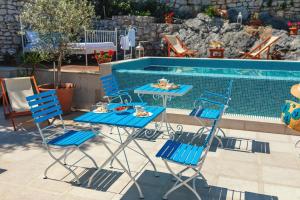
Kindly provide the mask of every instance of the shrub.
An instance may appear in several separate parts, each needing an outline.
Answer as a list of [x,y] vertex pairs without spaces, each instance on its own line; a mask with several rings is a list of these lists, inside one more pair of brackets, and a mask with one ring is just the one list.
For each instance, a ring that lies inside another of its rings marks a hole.
[[206,8],[204,12],[204,13],[210,17],[218,16],[217,15],[217,11],[215,7],[211,6],[210,6]]
[[171,12],[171,8],[167,5],[165,3],[161,3],[155,0],[132,1],[124,0],[90,0],[94,5],[96,9],[96,14],[104,18],[106,17],[110,17],[114,15],[132,15],[149,16],[153,16],[157,18],[161,21],[163,21],[163,17],[165,13]]

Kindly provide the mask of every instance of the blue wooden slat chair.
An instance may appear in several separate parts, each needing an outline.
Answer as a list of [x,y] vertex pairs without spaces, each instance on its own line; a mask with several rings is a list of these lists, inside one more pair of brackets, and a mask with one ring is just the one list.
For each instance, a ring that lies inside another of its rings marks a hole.
[[[84,156],[88,158],[92,161],[96,168],[98,167],[94,159],[82,150],[80,147],[85,143],[97,135],[92,131],[87,131],[67,130],[63,122],[62,116],[62,112],[60,104],[56,95],[56,90],[51,90],[46,92],[26,97],[26,99],[29,105],[32,116],[42,138],[43,144],[50,155],[55,161],[46,168],[44,172],[44,178],[47,178],[47,173],[50,168],[56,164],[60,164],[62,166],[67,170],[74,175],[77,184],[80,184],[79,178],[71,168],[72,165],[66,165],[66,160],[68,156],[76,150],[78,150],[84,154]],[[62,133],[55,133],[55,125],[50,125],[44,128],[42,128],[40,124],[48,120],[57,117],[61,120],[63,129]],[[51,152],[54,148],[57,149],[63,149],[64,153],[58,157]],[[48,131],[54,131],[54,134],[49,135]]]
[[[210,127],[194,134],[194,136],[187,142],[181,139],[182,135],[177,138],[173,140],[168,140],[158,152],[156,155],[156,157],[162,158],[167,168],[174,177],[176,181],[172,187],[167,191],[163,197],[163,199],[167,199],[169,194],[181,187],[184,186],[194,193],[198,200],[201,200],[201,198],[197,191],[195,182],[197,178],[200,178],[206,182],[206,180],[200,172],[205,160],[207,154],[214,138],[217,130],[218,124],[222,116],[224,109],[224,104],[217,104],[218,110],[218,116],[216,117],[216,112],[208,112],[204,111],[205,115],[206,115],[210,118]],[[170,168],[169,162],[178,164],[185,167],[184,169],[176,173]],[[183,173],[190,169],[194,171],[193,175],[188,178],[184,180],[182,177]],[[201,138],[203,133],[207,133],[207,134],[203,143],[199,145],[197,138]],[[192,187],[188,183],[192,181]]]
[[[121,103],[132,102],[132,98],[128,92],[134,90],[134,88],[129,88],[121,90],[119,88],[118,82],[113,74],[108,74],[110,75],[107,75],[100,77],[100,80],[102,84],[103,89],[105,94],[104,99],[105,97],[108,101],[109,102]],[[141,98],[139,96],[139,100],[142,102],[143,102]],[[118,100],[118,102],[114,101],[117,100]]]
[[[231,100],[232,89],[233,85],[233,80],[230,80],[224,94],[217,93],[206,90],[201,94],[200,98],[196,99],[194,103],[194,108],[190,114],[190,116],[194,116],[198,120],[202,127],[197,131],[200,132],[204,129],[205,129],[205,124],[202,123],[201,119],[205,120],[209,120],[216,119],[220,116],[219,110],[203,104],[207,104],[208,103],[224,105],[224,113],[228,107]],[[216,137],[223,148],[223,144],[220,138],[217,137],[217,135],[220,131],[222,133],[223,137],[226,137],[225,133],[222,129],[218,127]]]

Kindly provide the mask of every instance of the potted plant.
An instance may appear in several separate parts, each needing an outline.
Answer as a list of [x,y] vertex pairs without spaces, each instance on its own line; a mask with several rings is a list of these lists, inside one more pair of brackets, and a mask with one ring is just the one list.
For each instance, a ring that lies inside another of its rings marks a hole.
[[100,73],[103,75],[110,74],[111,72],[111,66],[109,64],[105,64],[111,62],[115,52],[112,50],[107,51],[109,52],[100,51],[98,54],[95,50],[94,55],[94,57],[96,60],[98,64]]
[[290,35],[297,35],[298,34],[298,30],[300,25],[300,22],[293,22],[289,21],[288,24],[289,29],[290,31]]
[[101,67],[101,64],[111,62],[114,54],[115,52],[112,50],[107,51],[109,52],[100,51],[98,54],[95,50],[94,53],[94,58],[95,58],[97,62],[99,67]]
[[61,71],[62,62],[65,56],[68,52],[68,43],[72,42],[76,42],[80,40],[80,35],[83,27],[90,27],[92,19],[95,15],[94,8],[89,2],[88,0],[50,0],[52,1],[44,0],[37,0],[32,3],[27,3],[25,4],[21,13],[22,22],[30,27],[32,31],[38,32],[41,41],[39,46],[37,47],[36,51],[43,52],[47,52],[48,56],[53,62],[55,77],[53,83],[51,83],[40,86],[41,91],[57,89],[57,94],[59,99],[64,113],[70,112],[72,103],[74,83],[66,83],[62,82]]

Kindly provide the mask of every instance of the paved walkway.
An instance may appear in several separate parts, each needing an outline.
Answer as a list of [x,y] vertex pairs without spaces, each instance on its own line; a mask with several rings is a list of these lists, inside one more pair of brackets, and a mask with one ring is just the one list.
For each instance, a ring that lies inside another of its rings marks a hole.
[[[199,180],[197,183],[202,199],[235,200],[300,200],[300,164],[299,149],[295,149],[294,144],[300,137],[267,133],[250,132],[234,130],[224,130],[229,138],[223,140],[225,149],[218,148],[214,143],[209,153],[202,172],[208,181],[209,188],[202,187],[203,183]],[[132,184],[127,176],[115,162],[112,169],[108,167],[97,175],[97,180],[92,189],[85,188],[85,184],[79,187],[69,183],[75,180],[72,176],[60,166],[55,167],[49,171],[49,179],[43,179],[43,171],[52,160],[42,147],[39,135],[30,126],[28,132],[24,131],[13,132],[9,122],[4,120],[0,112],[0,200],[109,200],[131,200],[138,199],[136,188]],[[155,162],[161,176],[157,178],[153,176],[151,165],[142,157],[132,151],[127,151],[132,172],[139,175],[138,179],[147,200],[159,200],[163,194],[173,184],[171,176],[166,169],[163,162],[154,156],[165,141],[160,135],[155,141],[148,141],[140,140],[139,142]],[[118,147],[113,141],[99,137],[83,147],[100,165],[109,155],[101,143],[103,141],[113,148]],[[74,168],[84,183],[93,170],[91,161],[84,159],[76,164]],[[197,199],[187,189],[183,188],[169,195],[169,200],[192,200]],[[80,153],[74,153],[67,162],[71,163],[81,157]],[[194,126],[185,126],[185,131],[194,132],[198,129]],[[100,127],[105,134],[109,132],[108,127]],[[71,126],[78,126],[71,121],[68,121]],[[124,156],[120,153],[120,159],[124,160]],[[117,138],[113,133],[112,137]]]

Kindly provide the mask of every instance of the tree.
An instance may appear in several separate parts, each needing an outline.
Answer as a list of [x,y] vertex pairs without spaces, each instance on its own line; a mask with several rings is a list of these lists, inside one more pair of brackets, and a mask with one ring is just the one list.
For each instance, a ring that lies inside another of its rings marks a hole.
[[94,7],[86,0],[35,0],[34,3],[26,3],[21,13],[21,21],[34,31],[38,32],[42,41],[39,51],[47,52],[53,61],[57,61],[57,71],[58,83],[61,84],[61,67],[64,56],[68,52],[67,44],[70,42],[74,42],[79,41],[81,32],[82,34],[83,27],[89,28],[95,15]]

